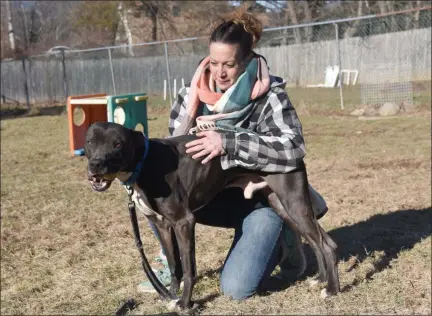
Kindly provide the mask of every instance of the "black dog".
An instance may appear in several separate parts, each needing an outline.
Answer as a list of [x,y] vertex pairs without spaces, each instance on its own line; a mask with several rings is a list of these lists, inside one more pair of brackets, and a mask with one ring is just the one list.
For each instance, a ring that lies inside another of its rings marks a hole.
[[185,153],[185,144],[197,137],[193,135],[182,136],[166,139],[148,139],[140,132],[128,129],[119,124],[104,122],[98,122],[90,126],[86,136],[85,154],[88,160],[88,179],[95,191],[106,191],[115,178],[134,189],[133,199],[138,208],[156,225],[161,238],[161,242],[165,250],[172,277],[170,294],[154,276],[153,271],[146,271],[147,275],[151,274],[156,281],[155,288],[164,298],[173,297],[172,293],[177,293],[181,279],[184,278],[184,289],[182,297],[177,303],[180,308],[190,308],[195,272],[195,223],[194,212],[208,203],[224,188],[237,185],[243,187],[249,196],[256,190],[261,190],[268,197],[269,203],[283,220],[297,233],[303,236],[311,246],[316,256],[319,268],[319,281],[328,283],[321,296],[338,293],[340,289],[337,268],[336,245],[320,226],[314,216],[308,191],[307,173],[304,165],[292,172],[281,174],[274,174],[252,171],[242,168],[222,169],[218,158],[204,164]]

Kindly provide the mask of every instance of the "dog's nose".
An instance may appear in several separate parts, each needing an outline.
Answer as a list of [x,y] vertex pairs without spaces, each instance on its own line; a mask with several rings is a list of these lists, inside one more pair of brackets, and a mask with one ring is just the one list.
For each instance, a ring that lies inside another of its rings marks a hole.
[[96,172],[102,168],[102,160],[98,159],[94,159],[89,162],[89,166],[91,171],[96,171]]

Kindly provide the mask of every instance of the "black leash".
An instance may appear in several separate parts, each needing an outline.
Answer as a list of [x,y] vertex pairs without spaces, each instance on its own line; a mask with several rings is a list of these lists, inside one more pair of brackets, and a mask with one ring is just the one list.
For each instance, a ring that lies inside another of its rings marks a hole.
[[150,265],[144,253],[142,242],[140,236],[139,228],[137,218],[135,207],[135,202],[131,199],[135,189],[129,186],[127,187],[129,199],[128,206],[135,239],[135,243],[140,253],[142,264],[143,269],[149,280],[155,289],[162,298],[172,300],[177,299],[177,296],[168,291],[161,283],[156,276],[152,270]]
[[115,316],[122,316],[126,315],[128,311],[132,311],[136,306],[136,302],[132,299],[128,299],[125,303],[123,303],[117,311],[116,310]]
[[[124,303],[122,304],[115,314],[115,316],[125,316],[128,312],[133,310],[137,305],[135,301],[133,299],[129,299]],[[176,316],[180,315],[176,312],[169,312],[165,313],[155,314],[155,316]]]
[[[150,265],[145,255],[142,242],[140,236],[139,227],[136,213],[135,204],[132,198],[134,191],[133,187],[127,186],[129,200],[128,205],[129,213],[133,229],[136,247],[138,248],[141,258],[142,266],[145,273],[147,277],[159,295],[163,298],[172,300],[177,299],[177,296],[168,291],[160,282],[152,270]],[[115,315],[118,316],[126,315],[127,312],[135,308],[137,305],[133,299],[129,299],[124,303],[123,303],[117,311]],[[177,315],[177,313],[162,313],[161,315]]]

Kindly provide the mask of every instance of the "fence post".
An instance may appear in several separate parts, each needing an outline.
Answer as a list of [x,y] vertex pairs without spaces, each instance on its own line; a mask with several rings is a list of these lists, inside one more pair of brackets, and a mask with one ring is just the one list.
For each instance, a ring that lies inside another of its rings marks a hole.
[[65,58],[65,54],[64,49],[61,49],[62,61],[63,79],[63,86],[65,97],[65,101],[67,100],[68,96],[67,78],[66,73]]
[[172,100],[171,89],[170,72],[169,64],[168,53],[167,44],[168,43],[164,42],[165,54],[166,64],[167,70],[168,88],[169,94],[168,92],[170,102],[170,106],[172,106],[173,102]]
[[109,59],[111,74],[113,87],[114,93],[114,95],[117,95],[116,88],[115,78],[113,68],[112,58],[111,54],[111,50],[112,49],[108,48]]
[[28,81],[26,68],[25,61],[26,57],[22,57],[22,64],[24,75],[24,86],[26,98],[26,102],[28,110],[30,110],[29,92],[28,85]]
[[341,51],[339,39],[339,30],[337,22],[336,24],[335,22],[334,27],[335,25],[336,39],[338,54],[339,74],[340,101],[340,105],[342,110],[344,109],[343,88],[342,72],[341,55]]

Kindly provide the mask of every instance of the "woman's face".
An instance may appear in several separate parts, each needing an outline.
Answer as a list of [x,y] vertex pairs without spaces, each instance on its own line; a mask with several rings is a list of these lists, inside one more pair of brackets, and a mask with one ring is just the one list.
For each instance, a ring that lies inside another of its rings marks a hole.
[[244,72],[245,68],[243,62],[239,60],[238,51],[238,45],[234,45],[217,42],[212,42],[209,47],[210,51],[210,70],[218,88],[225,91],[233,85],[241,74]]

